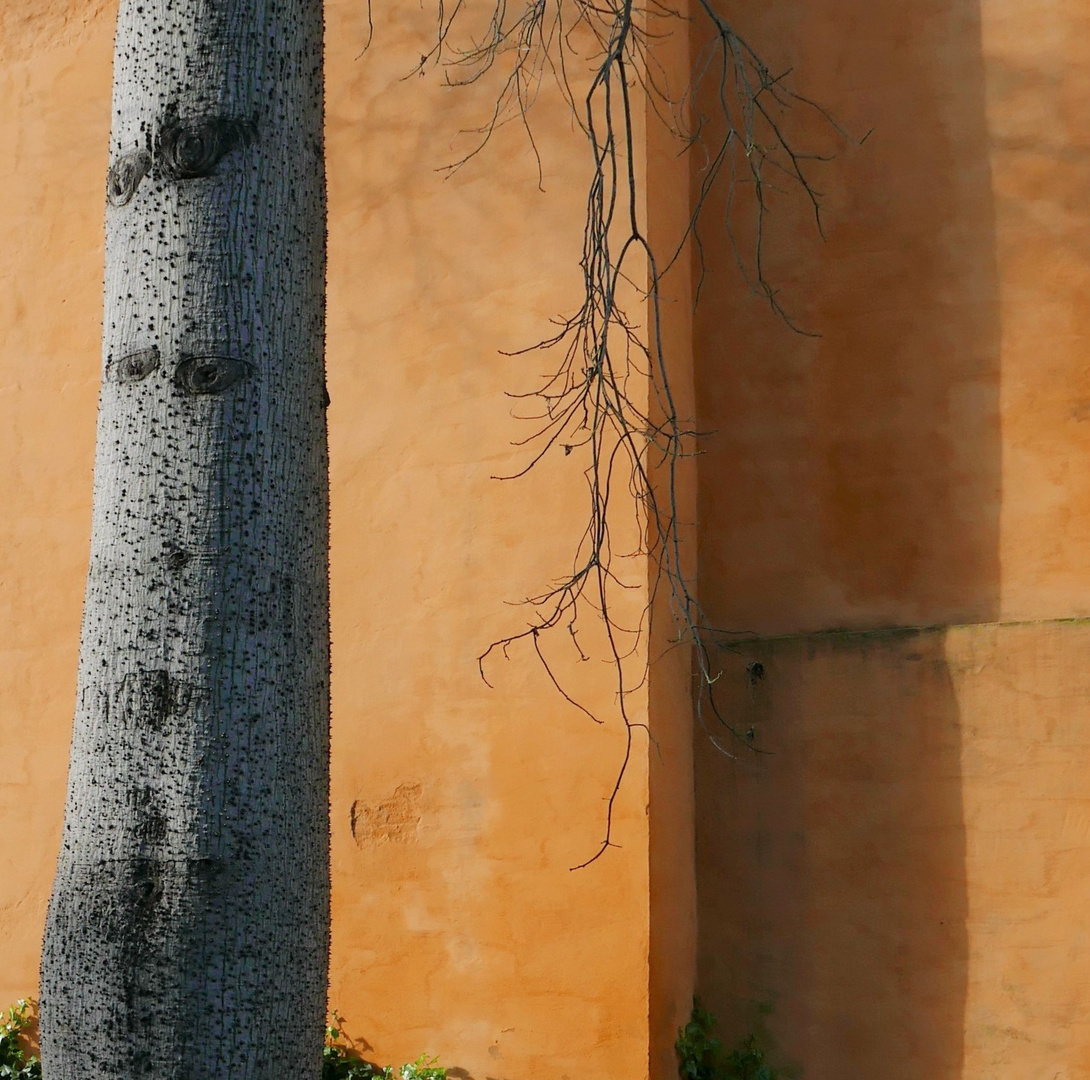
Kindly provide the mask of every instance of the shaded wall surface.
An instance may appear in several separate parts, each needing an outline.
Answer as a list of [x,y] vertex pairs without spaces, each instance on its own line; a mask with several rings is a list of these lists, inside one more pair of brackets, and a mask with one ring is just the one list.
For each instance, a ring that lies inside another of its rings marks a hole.
[[[658,576],[659,566],[652,560],[646,566],[653,599],[649,622],[649,648],[653,660],[647,676],[649,738],[653,742],[648,777],[650,955],[649,960],[649,1069],[651,1077],[672,1078],[678,1071],[674,1046],[678,1030],[690,1017],[695,974],[698,931],[696,901],[691,656],[674,646],[677,631],[670,589]],[[688,158],[678,153],[677,138],[647,103],[647,219],[650,241],[657,251],[674,251],[688,224]],[[678,417],[690,417],[696,408],[692,360],[692,277],[690,260],[682,256],[662,279],[657,331]],[[691,455],[651,465],[655,497],[662,506],[671,502],[670,477],[676,482],[673,496],[680,523],[678,555],[686,573],[696,581],[696,542],[697,459]],[[670,81],[666,89],[674,94],[688,77],[689,24],[673,17],[650,21],[648,32],[657,43],[657,62]],[[650,394],[653,419],[662,422],[663,402]],[[689,16],[687,3],[677,9]]]
[[[813,1078],[878,1077],[906,1080],[1048,1076],[1072,1080],[1090,1074],[1090,1031],[1084,1011],[1090,968],[1084,917],[1090,881],[1090,677],[1090,626],[1078,621],[808,635],[746,644],[725,669],[723,702],[765,752],[729,758],[698,744],[701,993],[732,1040],[764,1027],[773,1058]],[[763,677],[754,684],[745,665],[762,663]]]
[[[797,143],[839,155],[830,164],[810,166],[824,205],[824,243],[804,201],[777,184],[764,249],[767,273],[788,313],[813,338],[793,333],[729,280],[735,263],[725,246],[706,245],[709,273],[695,319],[694,352],[700,426],[710,432],[700,470],[700,585],[711,622],[723,629],[720,704],[742,738],[724,742],[733,758],[697,737],[698,988],[733,1040],[761,1030],[774,1058],[813,1080],[849,1076],[935,1080],[1086,1076],[1090,1071],[1085,930],[1090,844],[1083,822],[1088,776],[1085,612],[1090,599],[1085,411],[1089,253],[1079,246],[1090,219],[1086,166],[1087,14],[1079,4],[945,0],[909,5],[819,1],[766,6],[746,33],[776,71],[791,68],[797,89],[830,108],[850,132],[874,131],[861,147],[840,141],[799,105],[783,121]],[[732,219],[743,236],[749,207],[741,191]]]

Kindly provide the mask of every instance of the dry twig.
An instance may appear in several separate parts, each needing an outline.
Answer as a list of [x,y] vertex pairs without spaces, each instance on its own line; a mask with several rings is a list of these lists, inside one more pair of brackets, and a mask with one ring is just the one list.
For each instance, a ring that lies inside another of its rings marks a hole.
[[[606,632],[619,718],[625,730],[624,751],[608,798],[602,840],[596,851],[576,869],[591,864],[612,845],[615,803],[632,754],[636,723],[630,715],[629,697],[645,679],[647,659],[634,682],[627,659],[637,653],[660,589],[666,590],[676,625],[675,644],[692,647],[697,719],[717,747],[729,752],[717,736],[720,730],[750,747],[715,702],[720,631],[708,624],[683,563],[678,499],[680,462],[695,449],[698,432],[677,411],[660,333],[662,279],[692,241],[699,266],[697,295],[704,271],[701,227],[714,187],[727,184],[723,228],[745,281],[788,326],[802,334],[769,279],[763,254],[769,192],[774,177],[795,187],[812,208],[816,229],[822,230],[820,194],[811,180],[811,167],[826,158],[797,150],[787,134],[785,118],[793,106],[818,112],[840,136],[845,133],[822,107],[790,89],[789,71],[774,73],[709,0],[694,0],[693,33],[707,37],[682,94],[673,97],[658,57],[658,38],[683,17],[662,0],[638,8],[632,0],[495,0],[477,33],[466,27],[459,45],[454,32],[468,17],[467,0],[437,0],[437,31],[432,45],[412,71],[418,74],[436,66],[454,88],[496,79],[493,106],[468,151],[445,168],[455,172],[480,153],[500,126],[517,121],[525,130],[541,178],[540,156],[530,121],[530,109],[547,79],[560,90],[585,138],[591,161],[581,260],[582,304],[558,323],[556,332],[520,353],[544,351],[559,358],[554,370],[534,392],[509,396],[537,403],[536,430],[520,443],[530,450],[525,466],[502,480],[521,478],[550,453],[578,454],[588,487],[589,511],[569,574],[525,602],[534,610],[528,626],[492,643],[478,659],[486,683],[486,660],[520,642],[529,642],[558,692],[598,724],[603,720],[571,698],[544,656],[541,635],[562,627],[580,659],[588,659],[579,642],[580,617],[587,605]],[[704,154],[701,178],[684,236],[666,255],[653,248],[640,215],[638,148],[634,142],[635,110],[648,102],[684,148]],[[655,570],[646,607],[636,626],[623,626],[616,617],[618,591],[628,588],[615,566],[611,530],[617,489],[626,491],[644,544],[638,554],[651,556]],[[734,229],[736,193],[745,185],[752,191],[753,237],[746,248]],[[625,314],[622,295],[647,300],[649,333]],[[629,390],[651,385],[650,408]],[[697,105],[711,98],[715,111],[704,116]]]

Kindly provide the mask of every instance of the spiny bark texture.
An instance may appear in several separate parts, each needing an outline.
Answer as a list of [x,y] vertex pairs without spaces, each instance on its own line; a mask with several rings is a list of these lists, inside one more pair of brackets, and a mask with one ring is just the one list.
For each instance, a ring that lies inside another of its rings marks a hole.
[[121,0],[117,35],[107,218],[103,373],[96,454],[93,532],[64,832],[44,944],[41,991],[41,1046],[46,1079],[307,1080],[320,1072],[328,951],[328,661],[327,476],[323,373],[325,237],[320,0]]

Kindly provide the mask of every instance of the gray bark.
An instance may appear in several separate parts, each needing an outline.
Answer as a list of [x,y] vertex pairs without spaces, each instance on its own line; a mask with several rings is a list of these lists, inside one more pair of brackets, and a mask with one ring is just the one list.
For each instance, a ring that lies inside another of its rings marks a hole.
[[328,672],[327,465],[323,363],[325,227],[320,0],[121,0],[116,41],[110,167],[107,190],[103,372],[96,453],[92,543],[62,847],[48,916],[41,972],[41,1047],[46,1080],[314,1078],[320,1070],[328,955]]

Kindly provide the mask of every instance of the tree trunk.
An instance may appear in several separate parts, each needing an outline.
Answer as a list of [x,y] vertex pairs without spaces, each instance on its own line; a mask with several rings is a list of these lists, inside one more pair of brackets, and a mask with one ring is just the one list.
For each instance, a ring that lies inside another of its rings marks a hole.
[[320,1070],[328,955],[328,682],[327,463],[323,366],[325,237],[321,0],[121,0],[116,42],[106,241],[103,371],[96,454],[93,529],[63,840],[43,944],[40,1042],[46,1080],[316,1078]]

